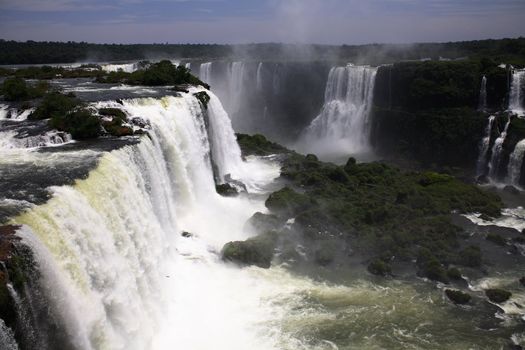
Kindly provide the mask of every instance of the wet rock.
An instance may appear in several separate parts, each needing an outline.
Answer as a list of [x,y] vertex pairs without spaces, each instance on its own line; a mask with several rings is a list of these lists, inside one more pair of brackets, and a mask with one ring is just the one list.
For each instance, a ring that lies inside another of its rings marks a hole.
[[453,303],[461,305],[469,303],[472,298],[470,295],[461,291],[457,290],[446,289],[445,292],[446,295]]
[[519,283],[520,281],[521,285],[525,287],[525,276],[521,278],[520,277]]
[[506,240],[501,235],[494,233],[490,233],[486,236],[486,240],[490,241],[491,242],[500,246],[505,246],[506,244]]
[[491,221],[494,219],[488,215],[484,214],[481,214],[479,218],[484,221]]
[[509,185],[508,185],[504,187],[503,191],[504,191],[511,194],[515,195],[519,195],[520,193],[520,192],[516,187]]
[[490,299],[489,300],[495,303],[503,303],[509,299],[512,295],[512,293],[502,289],[489,289],[485,291],[486,296]]
[[148,122],[142,118],[140,117],[135,117],[131,119],[131,123],[141,128],[145,128],[150,126]]
[[285,220],[282,219],[275,215],[269,214],[264,214],[260,212],[257,212],[248,220],[247,225],[252,228],[259,232],[264,232],[278,230],[285,224]]
[[189,238],[193,237],[193,234],[189,232],[183,231],[185,232],[182,232],[181,236],[185,238]]
[[229,197],[233,197],[238,195],[238,190],[228,183],[224,183],[226,184],[222,184],[216,185],[216,192],[222,196]]
[[244,241],[229,242],[223,247],[222,256],[224,260],[234,262],[243,265],[254,265],[263,268],[270,268],[277,242],[277,234],[274,232],[268,232]]

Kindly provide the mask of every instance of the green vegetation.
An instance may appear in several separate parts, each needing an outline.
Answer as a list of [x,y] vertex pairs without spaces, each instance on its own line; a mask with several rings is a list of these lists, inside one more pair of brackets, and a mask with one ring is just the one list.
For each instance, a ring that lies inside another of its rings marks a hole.
[[[508,69],[499,67],[502,62],[496,59],[484,57],[471,58],[467,60],[459,61],[400,62],[389,66],[383,66],[378,69],[376,80],[372,116],[373,124],[372,137],[376,151],[384,155],[397,157],[401,156],[418,161],[426,168],[436,165],[438,169],[445,166],[473,169],[479,152],[479,144],[487,125],[488,114],[478,110],[481,82],[484,75],[487,79],[487,109],[492,112],[506,110],[508,103]],[[517,142],[512,136],[507,143],[513,146]],[[518,137],[525,134],[517,132]]]
[[244,156],[253,155],[264,156],[281,153],[286,153],[290,151],[283,147],[266,139],[263,135],[257,134],[256,135],[236,134],[238,143],[241,149]]
[[80,100],[76,98],[74,94],[69,94],[65,95],[57,91],[53,91],[46,94],[41,102],[34,112],[29,116],[29,119],[37,119],[60,118],[64,117],[68,112],[72,110],[76,107],[82,104]]
[[206,110],[210,99],[210,97],[207,92],[203,91],[202,92],[194,93],[193,96],[195,96],[203,106]]
[[23,79],[15,77],[16,78],[9,78],[4,81],[0,87],[0,95],[2,95],[6,101],[25,101],[41,97],[49,90],[49,84],[44,81],[39,81],[34,84],[29,84]]
[[56,115],[51,118],[50,124],[53,128],[70,133],[74,139],[86,139],[95,138],[101,135],[101,123],[99,118],[95,116],[88,110],[84,108],[72,110],[65,115]]
[[392,274],[391,267],[388,263],[381,259],[376,258],[368,265],[367,270],[372,274],[380,276],[387,276]]
[[175,66],[169,61],[165,60],[158,63],[153,64],[147,68],[130,73],[128,73],[121,71],[108,73],[97,78],[97,82],[104,83],[122,83],[132,85],[161,86],[164,85],[182,85],[180,84],[201,85],[209,89],[209,86],[191,74],[189,70],[183,66]]
[[[469,184],[464,183],[449,175],[430,172],[409,172],[379,163],[358,164],[352,157],[344,167],[321,162],[313,155],[304,156],[289,152],[282,163],[281,178],[289,184],[282,189],[271,194],[266,202],[266,206],[273,214],[271,221],[283,222],[291,218],[295,219],[292,230],[300,233],[300,240],[305,242],[306,254],[319,264],[326,264],[342,255],[347,244],[369,262],[368,269],[372,274],[385,275],[390,274],[392,262],[415,262],[414,266],[420,276],[445,283],[461,279],[461,271],[449,267],[454,265],[478,268],[483,263],[479,247],[462,245],[463,239],[467,237],[460,228],[451,223],[450,215],[453,211],[460,213],[479,212],[491,217],[499,217],[502,203],[499,197]],[[259,152],[260,148],[257,135],[252,139],[245,135],[242,139],[243,150]],[[254,220],[261,229],[272,227],[283,235],[283,230],[277,225],[264,226],[265,216],[260,215]],[[288,247],[280,247],[284,252]],[[254,144],[258,147],[245,147]]]
[[525,66],[524,60],[525,54],[525,37],[515,39],[487,40],[444,43],[425,43],[408,45],[375,44],[354,46],[346,45],[341,46],[319,45],[273,44],[224,45],[206,44],[152,44],[146,45],[91,44],[83,42],[38,42],[32,41],[20,42],[0,40],[0,64],[25,64],[71,62],[79,62],[85,60],[89,57],[96,57],[102,61],[134,60],[145,59],[152,56],[161,57],[212,58],[216,59],[233,57],[235,52],[244,52],[246,57],[259,60],[303,60],[307,57],[312,60],[319,60],[362,61],[365,57],[368,64],[379,64],[405,60],[416,60],[427,57],[437,60],[440,56],[454,59],[468,56],[474,58],[490,57],[496,61]]
[[239,241],[227,243],[223,248],[222,255],[225,260],[230,261],[244,265],[253,265],[265,268],[269,268],[273,257],[274,249],[277,239],[277,234],[274,232],[269,232],[244,241]]

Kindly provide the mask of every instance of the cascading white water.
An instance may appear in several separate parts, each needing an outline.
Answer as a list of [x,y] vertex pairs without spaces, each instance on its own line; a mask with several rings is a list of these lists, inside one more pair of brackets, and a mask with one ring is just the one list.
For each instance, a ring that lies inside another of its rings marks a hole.
[[200,80],[208,84],[212,85],[211,77],[212,71],[212,66],[213,62],[209,62],[205,63],[200,64],[199,75]]
[[127,73],[131,73],[137,70],[139,66],[135,63],[130,63],[128,64],[105,64],[101,65],[101,69],[106,72],[115,72],[122,71]]
[[508,167],[508,176],[507,183],[514,185],[519,185],[521,174],[522,167],[525,160],[525,139],[517,143],[513,152],[510,156]]
[[261,91],[263,88],[262,76],[263,62],[260,62],[258,65],[256,76],[256,86],[258,91]]
[[511,87],[509,98],[509,110],[521,116],[525,116],[525,92],[524,94],[525,86],[525,70],[513,70],[512,74]]
[[511,122],[511,118],[509,117],[505,125],[504,129],[499,136],[495,141],[492,148],[492,152],[490,161],[489,166],[489,177],[495,180],[499,168],[502,149],[503,149],[503,144],[506,138],[508,129]]
[[484,138],[482,140],[480,147],[480,152],[477,163],[477,177],[484,175],[485,169],[487,165],[487,156],[490,144],[490,140],[495,119],[495,116],[490,116],[488,119],[488,124],[486,129]]
[[[214,147],[225,149],[219,168],[232,173],[244,164],[249,168],[243,172],[256,172],[260,179],[250,179],[262,186],[279,174],[278,165],[254,160],[243,164],[237,147],[233,147],[235,137],[220,103],[213,94],[208,107],[212,140],[208,139],[205,116],[197,99],[189,93],[179,97],[127,100],[121,106],[129,116],[141,116],[151,123],[151,138],[143,137],[138,145],[125,147],[104,155],[86,180],[77,181],[76,185],[52,188],[53,197],[48,203],[34,208],[13,219],[13,223],[25,225],[18,235],[33,249],[43,277],[43,285],[52,310],[64,321],[65,331],[77,349],[170,349],[174,347],[189,349],[227,348],[232,349],[274,349],[275,341],[270,334],[274,328],[267,323],[274,317],[271,308],[263,307],[264,282],[250,271],[223,264],[218,253],[224,243],[233,240],[246,239],[251,234],[244,229],[244,223],[255,211],[265,211],[262,199],[220,197],[215,191],[210,152],[220,158]],[[192,232],[192,238],[181,238],[181,231]],[[116,105],[109,102],[96,104],[99,107]],[[203,330],[207,332],[207,337],[197,335]]]
[[245,74],[245,63],[239,61],[237,62],[232,62],[230,68],[230,77],[229,81],[230,87],[229,106],[231,113],[235,115],[239,110],[241,106],[244,85],[243,85]]
[[191,62],[187,62],[185,65],[185,68],[191,70]]
[[5,325],[4,321],[0,318],[0,345],[3,350],[18,350],[18,346],[14,338],[14,335],[12,330]]
[[478,110],[483,111],[485,111],[487,107],[487,80],[486,76],[483,76],[482,78],[480,91],[478,107]]
[[49,147],[63,145],[63,144],[73,142],[71,135],[67,133],[53,130],[40,135],[30,136],[19,138],[16,137],[16,133],[12,131],[0,132],[0,149],[36,148],[41,147]]
[[309,152],[313,152],[320,155],[363,153],[369,152],[369,123],[368,119],[372,103],[374,86],[377,69],[372,67],[348,65],[349,66],[332,68],[329,74],[325,95],[325,102],[320,115],[315,118],[304,132],[298,144],[299,149]]
[[9,108],[9,106],[2,104],[0,104],[0,120],[5,119],[7,119]]

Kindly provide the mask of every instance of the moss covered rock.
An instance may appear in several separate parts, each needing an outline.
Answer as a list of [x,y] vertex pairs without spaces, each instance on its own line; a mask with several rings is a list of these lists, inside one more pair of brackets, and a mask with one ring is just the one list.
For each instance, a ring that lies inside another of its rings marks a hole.
[[222,254],[223,259],[243,265],[254,265],[263,268],[269,268],[273,259],[274,251],[277,241],[277,233],[273,232],[269,232],[262,234],[244,241],[229,242],[223,247]]
[[485,291],[486,296],[490,299],[489,300],[495,303],[503,303],[509,299],[512,295],[512,293],[502,289],[489,289]]
[[460,304],[460,305],[469,303],[472,298],[470,295],[461,291],[457,290],[446,289],[445,292],[446,296],[453,302],[456,304]]

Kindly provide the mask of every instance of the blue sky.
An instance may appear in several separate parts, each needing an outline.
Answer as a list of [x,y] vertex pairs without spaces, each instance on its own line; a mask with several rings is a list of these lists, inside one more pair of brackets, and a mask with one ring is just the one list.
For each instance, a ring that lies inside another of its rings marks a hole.
[[525,36],[525,0],[105,0],[0,0],[0,38],[20,40],[66,40],[95,42],[142,43],[162,42],[179,43],[239,43],[262,42],[300,42],[333,44],[393,43],[448,41]]

